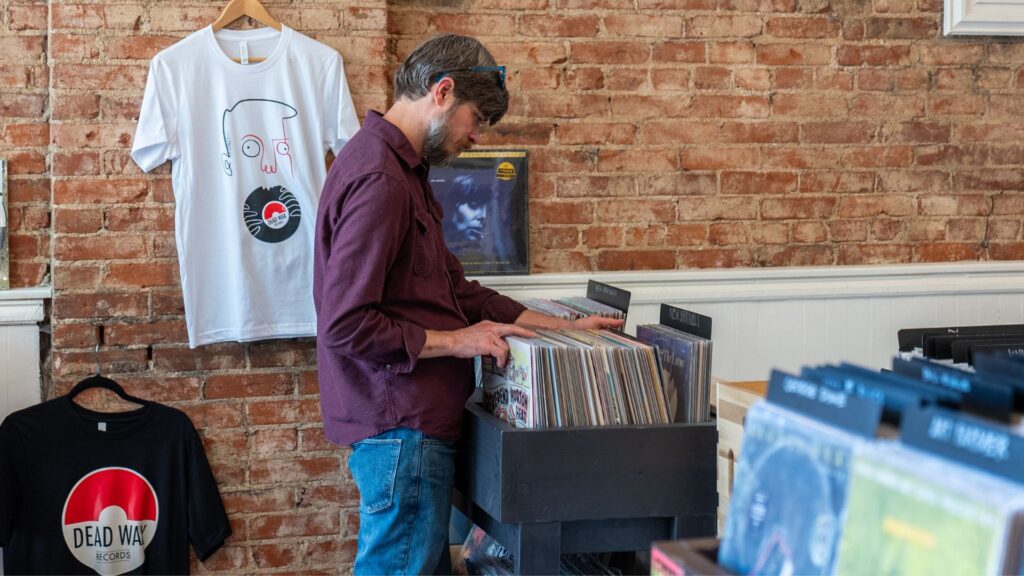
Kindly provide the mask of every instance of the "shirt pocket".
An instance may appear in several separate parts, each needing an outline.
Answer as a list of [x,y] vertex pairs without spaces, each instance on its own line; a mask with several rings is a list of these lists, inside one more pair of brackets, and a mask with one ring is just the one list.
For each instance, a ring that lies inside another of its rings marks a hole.
[[414,232],[413,271],[416,276],[425,277],[431,276],[437,272],[439,256],[436,236],[438,227],[430,215],[417,212],[414,214],[415,226]]

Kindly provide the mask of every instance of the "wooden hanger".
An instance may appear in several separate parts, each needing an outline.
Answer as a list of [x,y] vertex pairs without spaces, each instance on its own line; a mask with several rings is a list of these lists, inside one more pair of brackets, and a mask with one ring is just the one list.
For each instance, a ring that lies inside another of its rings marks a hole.
[[[259,0],[231,0],[219,16],[212,24],[213,33],[219,31],[242,16],[249,17],[256,21],[280,32],[282,28],[282,24],[273,18]],[[250,57],[248,62],[253,63],[263,62],[265,58]],[[235,62],[240,62],[240,58],[232,58]]]

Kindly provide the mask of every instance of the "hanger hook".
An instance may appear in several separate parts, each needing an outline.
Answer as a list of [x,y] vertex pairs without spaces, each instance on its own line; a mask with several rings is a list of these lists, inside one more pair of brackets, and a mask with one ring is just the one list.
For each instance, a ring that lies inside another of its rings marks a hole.
[[96,373],[98,376],[101,372],[100,359],[99,351],[100,353],[100,345],[97,341],[95,348],[95,353]]

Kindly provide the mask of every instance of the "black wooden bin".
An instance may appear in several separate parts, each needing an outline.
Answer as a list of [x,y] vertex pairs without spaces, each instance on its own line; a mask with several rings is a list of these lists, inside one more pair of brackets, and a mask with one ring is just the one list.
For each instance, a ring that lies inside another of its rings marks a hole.
[[560,553],[648,550],[653,541],[715,535],[717,500],[716,477],[716,429],[714,423],[555,429],[517,429],[487,412],[476,397],[467,404],[456,476],[456,505],[473,521],[514,554],[516,574],[558,574]]

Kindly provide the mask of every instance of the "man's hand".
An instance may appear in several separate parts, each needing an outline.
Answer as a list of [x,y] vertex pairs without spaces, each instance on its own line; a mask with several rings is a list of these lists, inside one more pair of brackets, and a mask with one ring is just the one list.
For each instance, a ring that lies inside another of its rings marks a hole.
[[588,330],[593,329],[621,329],[624,324],[624,320],[608,318],[600,316],[593,315],[575,320],[570,323],[572,329]]
[[507,361],[509,348],[504,338],[511,335],[525,337],[535,337],[535,333],[521,326],[484,321],[462,329],[454,331],[426,331],[426,341],[419,358],[450,356],[461,358],[470,358],[480,355],[494,357],[499,367],[504,367]]

